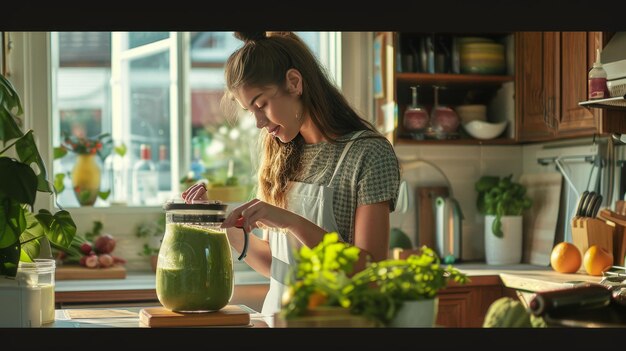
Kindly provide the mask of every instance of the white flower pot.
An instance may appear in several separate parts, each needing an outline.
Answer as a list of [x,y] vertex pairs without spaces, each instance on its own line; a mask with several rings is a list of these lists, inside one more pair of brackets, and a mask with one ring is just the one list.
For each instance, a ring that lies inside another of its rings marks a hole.
[[438,306],[438,298],[423,300],[405,301],[395,317],[388,326],[391,327],[433,327],[436,322]]
[[498,237],[492,233],[492,224],[495,219],[495,215],[487,215],[485,218],[485,224],[484,228],[485,234],[485,245],[486,263],[493,265],[520,264],[522,256],[522,230],[523,216],[501,216],[503,237]]

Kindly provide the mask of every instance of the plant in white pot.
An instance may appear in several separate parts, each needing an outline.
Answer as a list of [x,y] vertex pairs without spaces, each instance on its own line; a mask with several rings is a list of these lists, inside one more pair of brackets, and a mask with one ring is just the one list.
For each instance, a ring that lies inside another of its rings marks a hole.
[[348,311],[349,315],[362,317],[373,322],[373,325],[391,327],[433,327],[437,314],[437,294],[439,290],[445,288],[450,280],[464,285],[470,279],[451,265],[445,267],[441,265],[439,258],[433,250],[425,246],[421,246],[421,252],[404,259],[389,259],[368,264],[365,269],[350,276],[360,250],[356,247],[339,241],[337,233],[327,233],[322,242],[313,248],[302,247],[297,256],[296,274],[283,298],[283,307],[279,317],[290,319],[316,314],[316,310],[325,309],[339,315]]
[[[45,209],[40,209],[36,215],[33,210],[37,192],[55,193],[48,180],[45,165],[38,150],[32,129],[24,133],[20,128],[22,121],[17,117],[24,113],[19,96],[10,81],[0,74],[0,289],[2,293],[0,300],[0,326],[20,326],[37,325],[37,321],[28,319],[24,308],[28,309],[31,301],[29,297],[36,296],[31,291],[41,290],[40,294],[44,294],[44,288],[24,274],[20,275],[19,262],[38,264],[34,260],[38,258],[43,244],[47,252],[50,252],[50,242],[68,248],[76,232],[76,227],[69,212],[62,209],[54,214]],[[45,294],[53,295],[48,300],[48,307],[53,307],[55,291],[46,285]],[[35,306],[30,312],[37,312]],[[39,323],[41,323],[41,313],[39,313]],[[43,297],[37,303],[44,301]]]
[[526,188],[522,184],[512,181],[512,174],[505,177],[483,175],[475,184],[475,189],[478,193],[477,202],[477,211],[485,216],[485,251],[487,263],[499,265],[521,263],[523,238],[522,234],[523,212],[532,207],[532,199],[526,195]]

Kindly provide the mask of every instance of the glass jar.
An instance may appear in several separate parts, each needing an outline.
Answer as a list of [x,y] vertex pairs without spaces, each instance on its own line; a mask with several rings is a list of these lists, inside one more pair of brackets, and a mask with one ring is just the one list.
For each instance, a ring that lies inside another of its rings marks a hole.
[[225,229],[219,228],[225,218],[226,205],[219,202],[206,202],[189,204],[171,201],[165,203],[164,208],[166,212],[166,229],[159,252],[156,271],[156,291],[158,299],[164,307],[170,310],[184,313],[217,311],[226,306],[232,297],[234,285],[232,253]]
[[29,286],[37,287],[41,289],[41,323],[44,324],[55,322],[55,261],[52,259],[35,259],[34,262],[26,262],[20,261],[18,267],[17,278],[25,282]]

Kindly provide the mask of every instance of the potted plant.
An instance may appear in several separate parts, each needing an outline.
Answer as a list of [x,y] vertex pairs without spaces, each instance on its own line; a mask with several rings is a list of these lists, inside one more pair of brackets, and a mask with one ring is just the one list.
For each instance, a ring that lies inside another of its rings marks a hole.
[[[35,283],[18,279],[19,262],[35,263],[40,254],[40,248],[44,245],[49,253],[51,243],[68,248],[76,232],[76,226],[69,212],[62,209],[54,214],[45,209],[40,209],[35,215],[34,206],[37,192],[54,193],[54,189],[48,181],[46,169],[35,142],[33,129],[25,133],[19,128],[23,121],[18,117],[24,113],[19,96],[10,81],[0,73],[0,287],[3,291],[0,301],[0,311],[3,311],[0,320],[1,326],[22,326],[24,313],[13,307],[17,305],[27,308],[30,304],[30,299],[22,300],[26,289]],[[49,289],[51,297],[54,302],[53,290]],[[28,323],[36,325],[37,321],[32,320]],[[41,313],[38,322],[41,323]]]
[[475,184],[475,189],[478,193],[477,200],[477,208],[479,213],[485,215],[485,248],[486,260],[488,264],[515,264],[521,262],[522,248],[522,234],[523,212],[532,207],[532,199],[526,195],[526,187],[519,183],[512,180],[512,174],[502,177],[485,175],[481,177]]
[[378,262],[368,263],[365,269],[352,275],[353,266],[359,255],[359,248],[341,242],[337,233],[327,233],[322,242],[313,248],[302,247],[296,255],[296,269],[283,300],[283,307],[278,317],[286,321],[309,316],[315,317],[322,311],[346,315],[347,326],[354,326],[353,319],[348,318],[354,316],[367,319],[377,326],[399,327],[404,326],[417,327],[434,325],[437,309],[437,292],[446,287],[450,279],[463,285],[469,280],[466,275],[449,265],[445,267],[441,265],[439,258],[433,250],[425,246],[421,246],[421,252],[404,259],[389,259]]

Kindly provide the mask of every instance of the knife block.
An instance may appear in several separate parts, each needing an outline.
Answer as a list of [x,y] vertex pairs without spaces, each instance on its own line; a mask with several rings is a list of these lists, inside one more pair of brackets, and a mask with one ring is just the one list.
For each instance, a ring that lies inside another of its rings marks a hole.
[[616,261],[616,257],[613,254],[613,238],[615,230],[615,223],[596,218],[586,217],[574,217],[572,220],[572,235],[573,243],[580,251],[583,256],[589,247],[595,245],[606,250],[614,256],[614,265]]

